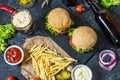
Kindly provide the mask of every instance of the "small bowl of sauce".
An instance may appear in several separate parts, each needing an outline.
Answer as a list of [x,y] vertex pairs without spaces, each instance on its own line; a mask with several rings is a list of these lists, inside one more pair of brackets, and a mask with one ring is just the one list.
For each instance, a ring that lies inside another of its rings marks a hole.
[[24,33],[29,33],[27,32],[31,31],[33,23],[32,15],[31,15],[30,11],[29,11],[26,9],[18,9],[15,14],[14,13],[11,17],[11,21],[14,26],[17,30],[22,31]]
[[24,52],[23,52],[22,48],[16,45],[11,45],[13,46],[9,46],[6,50],[4,54],[4,59],[7,64],[12,65],[16,65],[20,64],[23,60],[24,56]]
[[90,68],[88,66],[80,64],[80,65],[75,66],[72,70],[71,75],[72,80],[92,80],[92,72]]

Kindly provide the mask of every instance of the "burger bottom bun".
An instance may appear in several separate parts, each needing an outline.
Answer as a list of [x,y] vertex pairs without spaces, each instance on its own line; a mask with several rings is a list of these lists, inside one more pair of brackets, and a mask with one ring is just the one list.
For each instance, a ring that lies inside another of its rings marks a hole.
[[83,49],[90,49],[91,48],[96,44],[97,40],[97,35],[95,31],[91,28],[88,26],[80,26],[74,30],[72,37],[72,42],[74,45],[75,46],[78,48]]

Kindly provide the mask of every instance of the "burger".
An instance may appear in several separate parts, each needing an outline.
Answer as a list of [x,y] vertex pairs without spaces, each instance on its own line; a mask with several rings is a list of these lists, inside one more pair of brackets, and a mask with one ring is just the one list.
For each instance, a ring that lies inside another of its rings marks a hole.
[[45,22],[46,26],[47,31],[48,30],[53,34],[57,35],[61,34],[65,34],[67,29],[70,28],[70,27],[73,23],[70,17],[70,14],[67,12],[68,11],[62,8],[56,8],[52,10],[51,10],[47,16],[46,19],[46,24]]
[[97,41],[97,34],[96,33],[91,27],[87,26],[79,26],[78,28],[74,29],[73,28],[69,34],[70,38],[70,44],[72,47],[73,48],[78,52],[83,53],[87,52],[91,50],[93,50],[93,48],[95,45]]

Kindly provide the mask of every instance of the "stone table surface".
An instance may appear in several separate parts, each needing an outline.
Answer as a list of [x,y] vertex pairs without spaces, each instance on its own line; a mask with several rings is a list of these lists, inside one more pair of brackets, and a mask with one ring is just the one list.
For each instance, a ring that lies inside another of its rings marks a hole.
[[[49,6],[45,6],[42,10],[41,5],[44,0],[35,0],[34,6],[29,8],[26,8],[31,12],[33,19],[33,26],[35,27],[34,32],[30,35],[25,34],[18,31],[17,31],[15,36],[12,39],[8,40],[8,44],[11,45],[19,45],[19,46],[23,44],[26,38],[32,37],[37,35],[42,36],[48,36],[50,37],[64,50],[72,57],[78,60],[78,62],[74,63],[74,67],[75,66],[79,64],[84,64],[90,67],[93,73],[93,77],[92,80],[120,80],[120,51],[119,49],[115,49],[110,40],[105,37],[99,25],[95,22],[94,15],[90,8],[85,6],[83,2],[84,1],[77,0],[77,4],[83,5],[85,9],[85,10],[83,13],[79,14],[75,12],[75,7],[69,7],[65,6],[62,2],[64,0],[49,0]],[[60,7],[65,8],[69,12],[71,17],[75,24],[74,27],[77,27],[82,25],[86,25],[90,26],[96,31],[98,36],[98,40],[96,45],[94,51],[89,52],[86,54],[81,54],[74,51],[69,44],[69,38],[67,35],[57,36],[52,35],[46,30],[45,29],[45,16],[47,16],[48,12],[54,8],[57,8],[55,7]],[[110,49],[114,50],[117,56],[117,60],[118,60],[116,67],[111,71],[104,70],[104,69],[99,66],[98,61],[99,52],[104,49]],[[3,58],[3,54],[1,54],[0,57],[0,80],[5,80],[6,77],[10,75],[16,76],[18,80],[26,80],[22,74],[20,72],[20,66],[22,65],[12,66],[6,64]],[[16,0],[0,0],[0,5],[5,5],[15,9],[15,10],[20,9],[25,7],[19,5]],[[109,8],[108,9],[108,10],[116,21],[117,21],[118,24],[120,24],[120,6],[113,6]],[[0,11],[0,24],[5,24],[10,23],[11,14],[5,11],[1,10]]]

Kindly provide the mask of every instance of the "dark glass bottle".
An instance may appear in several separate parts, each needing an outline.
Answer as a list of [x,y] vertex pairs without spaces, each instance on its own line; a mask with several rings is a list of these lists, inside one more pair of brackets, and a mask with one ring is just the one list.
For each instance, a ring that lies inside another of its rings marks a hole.
[[95,15],[95,19],[98,24],[103,31],[107,38],[108,38],[112,41],[114,45],[120,48],[120,27],[115,21],[107,10],[104,10],[99,7],[96,2],[92,2],[90,1],[88,2],[91,8]]
[[67,7],[71,7],[76,5],[76,1],[78,0],[63,0],[63,5],[64,3]]

